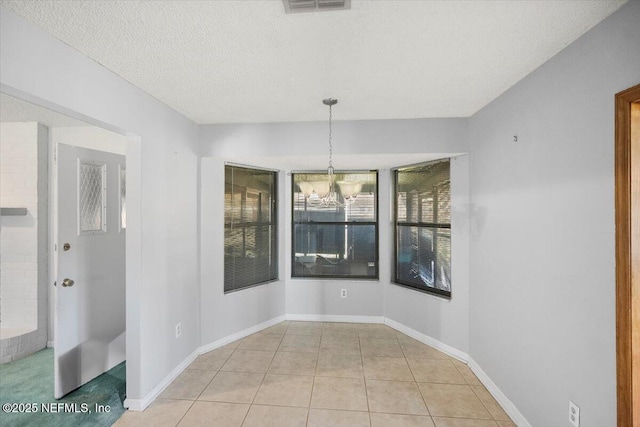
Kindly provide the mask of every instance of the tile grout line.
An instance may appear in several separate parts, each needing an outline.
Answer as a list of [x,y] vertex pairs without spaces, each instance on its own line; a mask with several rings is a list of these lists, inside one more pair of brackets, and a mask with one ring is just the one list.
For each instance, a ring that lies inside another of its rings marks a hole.
[[[242,420],[241,427],[245,422],[247,417],[251,409],[252,404],[249,404],[249,408],[248,408],[246,413]],[[230,359],[231,357],[238,349],[240,345],[240,343],[235,347],[233,351],[225,361],[225,363],[226,365],[226,361]],[[227,372],[234,372],[232,371],[224,371]],[[221,368],[225,365],[223,364],[223,365]],[[264,381],[264,377],[263,375],[263,379]],[[221,370],[217,371],[220,372],[220,371]],[[256,393],[257,395],[257,390]],[[255,400],[255,395],[254,398]]]
[[[263,375],[262,380],[255,393],[250,404],[246,414],[245,415],[241,424],[241,427],[245,423],[249,413],[261,388],[268,373],[270,369],[278,349],[281,344],[285,334],[286,334],[286,329],[284,334],[282,335],[278,344],[278,346],[274,352],[269,365]],[[287,330],[289,325],[287,324]],[[256,334],[252,334],[251,336]]]
[[[201,391],[193,402],[195,403],[201,397],[204,392],[209,386],[221,371],[220,370],[222,367],[235,351],[237,347],[233,349],[233,351],[227,357],[222,364],[216,371],[216,372],[212,378],[205,386]],[[193,405],[192,404],[189,410],[190,410]]]
[[[431,411],[430,411],[425,398],[419,386],[418,382],[415,377],[415,375],[408,361],[405,353],[400,344],[399,339],[398,343],[400,346],[402,351],[405,356],[404,357],[405,361],[414,380],[414,383],[422,400],[428,415],[431,419]],[[397,340],[397,336],[396,334],[396,338]]]
[[179,425],[189,412],[195,403],[195,401],[192,401],[192,402],[189,406],[185,412],[180,418],[177,422],[174,427],[176,427]]
[[[370,426],[372,422],[372,414],[368,394],[367,380],[364,367],[364,359],[365,355],[362,349],[362,342],[371,339],[377,339],[376,335],[370,336],[368,331],[358,329],[359,324],[354,324],[357,335],[353,337],[349,328],[342,330],[338,329],[336,334],[331,331],[331,327],[327,327],[327,322],[308,322],[311,323],[319,323],[323,325],[320,334],[319,344],[316,351],[312,352],[306,351],[285,351],[288,353],[294,353],[303,354],[316,353],[312,380],[311,391],[307,407],[306,425],[309,425],[311,405],[314,393],[315,383],[316,377],[320,377],[318,374],[319,356],[322,349],[322,339],[332,337],[353,338],[357,337],[357,341],[359,348],[360,361],[362,365],[362,373],[360,377],[363,381],[365,386],[365,397],[367,404],[367,410]],[[282,334],[264,333],[266,335],[279,336],[278,346],[273,353],[272,357],[255,394],[243,419],[242,424],[244,425],[253,406],[273,406],[280,407],[301,408],[298,406],[281,405],[267,404],[259,404],[255,403],[256,398],[268,375],[283,342],[287,335],[296,336],[314,336],[316,335],[298,334],[288,334],[288,330],[292,322],[288,322],[286,328]],[[173,399],[176,400],[188,400],[191,402],[185,413],[181,416],[176,425],[179,425],[194,406],[194,405],[217,376],[221,372],[247,372],[245,371],[222,371],[222,367],[233,357],[237,350],[249,350],[256,351],[256,349],[240,349],[241,342],[222,360],[220,367],[194,400],[190,399]],[[424,395],[420,389],[419,384],[411,367],[408,361],[407,354],[401,343],[402,341],[396,332],[395,341],[399,346],[402,353],[406,365],[409,369],[413,380],[399,381],[391,379],[375,381],[398,382],[413,382],[418,389],[428,414],[427,415],[432,421],[433,418],[428,406]],[[473,386],[482,387],[477,384],[471,384],[470,380],[463,374],[461,367],[449,360],[466,383],[461,385],[465,385],[470,388],[473,394],[480,402],[490,416],[491,421],[495,423],[506,421],[507,420],[499,420],[490,412],[488,407],[480,398]],[[326,408],[326,410],[333,411],[363,412],[361,410],[351,409],[332,409]],[[353,377],[347,377],[328,375],[323,377],[340,379]],[[385,358],[386,357],[393,358],[396,356],[378,356],[375,352],[368,356]],[[444,418],[463,419],[474,419],[476,418],[458,417],[446,417]],[[443,385],[451,383],[444,382],[440,383],[427,381],[424,383],[439,384]],[[344,357],[349,355],[349,353],[334,353],[333,354]],[[286,374],[293,376],[310,376],[303,374]],[[264,331],[261,331],[241,339],[248,338]],[[206,369],[197,369],[200,371],[211,371]],[[416,359],[426,359],[430,360],[433,358],[418,358]],[[329,350],[328,354],[333,352]],[[385,339],[384,335],[381,339]],[[389,337],[389,341],[393,340]]]
[[320,339],[318,345],[318,351],[316,357],[316,364],[313,377],[312,384],[311,392],[309,400],[309,404],[307,416],[307,421],[306,425],[308,426],[309,422],[311,408],[311,404],[313,397],[315,385],[315,381],[317,372],[320,350],[322,342],[322,338],[324,329],[324,325],[321,330]]
[[[371,426],[372,425],[371,416],[371,410],[368,397],[368,391],[365,373],[364,366],[364,356],[362,352],[362,346],[360,341],[359,343],[360,345],[360,357],[363,369],[363,380],[365,388],[365,396],[367,403],[367,409],[369,421],[369,425]],[[360,340],[361,338],[359,334],[359,342]]]
[[[468,385],[472,392],[480,402],[487,412],[491,417],[492,420],[497,423],[498,420],[496,419],[487,406],[476,392],[471,385]],[[501,408],[502,407],[498,404],[499,407]]]
[[324,333],[324,323],[321,323],[322,327],[320,329],[320,338],[318,346],[318,351],[316,361],[316,367],[314,371],[314,375],[313,377],[311,394],[310,399],[309,406],[307,414],[306,426],[308,427],[309,426],[309,422],[311,409],[311,402],[313,397],[313,393],[315,385],[315,380],[317,372],[319,356],[322,345],[322,340]]
[[308,425],[309,421],[310,414],[311,408],[311,401],[312,401],[315,384],[315,376],[314,374],[312,381],[311,394],[310,392],[309,402],[307,410],[307,421],[306,425]]

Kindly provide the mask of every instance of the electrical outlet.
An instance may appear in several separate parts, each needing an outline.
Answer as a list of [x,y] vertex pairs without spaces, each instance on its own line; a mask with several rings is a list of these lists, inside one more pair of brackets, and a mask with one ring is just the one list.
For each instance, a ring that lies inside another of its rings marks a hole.
[[179,321],[175,326],[175,334],[176,338],[178,338],[180,337],[182,333],[182,329],[181,324]]
[[347,298],[347,290],[345,289],[341,289],[341,295],[340,293],[341,298]]
[[569,404],[569,420],[574,427],[579,427],[580,420],[579,417],[580,410],[579,408],[574,402],[570,401]]

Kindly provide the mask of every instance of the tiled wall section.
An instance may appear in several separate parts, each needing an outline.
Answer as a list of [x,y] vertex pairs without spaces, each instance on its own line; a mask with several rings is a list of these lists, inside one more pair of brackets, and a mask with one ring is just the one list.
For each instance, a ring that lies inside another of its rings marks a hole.
[[0,341],[0,364],[19,359],[40,350],[46,346],[46,337],[44,344],[42,341],[42,337],[39,330],[33,330],[33,331],[10,337],[5,338],[3,337]]
[[35,122],[23,123],[1,123],[0,128],[0,206],[5,207],[27,207],[27,216],[1,216],[0,221],[0,329],[23,329],[35,331],[20,337],[11,338],[7,343],[3,341],[0,356],[2,362],[16,359],[43,348],[47,340],[47,222],[48,170],[47,166],[48,128]]

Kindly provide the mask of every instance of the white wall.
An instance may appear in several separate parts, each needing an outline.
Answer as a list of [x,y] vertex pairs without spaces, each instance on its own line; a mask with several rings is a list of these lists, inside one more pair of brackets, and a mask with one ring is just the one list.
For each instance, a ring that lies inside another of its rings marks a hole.
[[0,266],[0,304],[2,327],[34,330],[37,325],[37,312],[38,220],[38,166],[37,162],[38,146],[38,124],[34,122],[27,123],[0,123],[0,207],[22,207],[27,209],[27,216],[3,216],[0,221],[1,225]]
[[[270,296],[274,301],[281,297],[286,298],[286,307],[279,312],[293,315],[330,316],[388,316],[463,351],[468,348],[468,324],[467,320],[468,284],[465,259],[468,229],[464,229],[467,201],[467,162],[464,156],[455,160],[452,165],[454,220],[463,226],[454,236],[452,256],[461,260],[454,269],[453,297],[450,301],[390,285],[392,249],[390,166],[400,166],[468,151],[467,119],[425,119],[421,120],[334,121],[334,164],[337,169],[379,168],[379,191],[380,279],[371,281],[299,279],[291,279],[291,179],[285,172],[326,166],[328,150],[327,141],[327,124],[319,122],[222,125],[200,126],[200,149],[203,157],[202,170],[202,289],[203,344],[221,336],[215,329],[214,313],[206,313],[205,306],[212,306],[213,296],[207,296],[208,287],[216,286],[221,295],[223,266],[222,257],[214,257],[214,251],[222,252],[223,234],[220,225],[223,221],[222,197],[224,178],[223,167],[225,159],[250,165],[287,168],[281,171],[281,236],[281,259],[280,278],[285,284],[285,294],[277,284]],[[253,312],[255,306],[250,304],[246,310],[229,299],[228,312]],[[427,324],[426,319],[445,318],[446,325]],[[416,316],[405,316],[408,307],[416,307]],[[338,292],[343,288],[348,290],[348,298],[341,299]],[[237,292],[256,292],[260,288]],[[216,216],[207,213],[216,208]],[[238,303],[246,304],[238,295]]]
[[126,137],[122,135],[94,126],[81,126],[76,127],[50,127],[50,140],[52,144],[61,143],[78,147],[86,148],[115,154],[126,155],[127,145]]
[[[448,119],[367,120],[357,121],[333,121],[334,154],[338,156],[387,155],[403,154],[454,153],[464,153],[468,150],[467,131],[467,119]],[[328,126],[326,122],[294,122],[292,123],[235,124],[207,125],[200,126],[200,154],[204,157],[222,157],[238,161],[249,160],[266,163],[274,159],[282,166],[290,156],[304,157],[308,162],[319,156],[326,169],[328,150]],[[335,161],[336,169],[347,169],[351,166]],[[334,112],[334,119],[338,114],[339,103]]]
[[[469,165],[470,219],[468,223],[471,285],[465,287],[466,269],[453,270],[453,299],[448,301],[389,284],[391,247],[381,247],[380,280],[371,282],[291,280],[289,269],[289,206],[284,205],[281,282],[223,296],[221,279],[222,223],[221,204],[224,160],[260,165],[290,164],[326,154],[326,123],[305,123],[201,126],[196,125],[87,58],[0,7],[0,81],[3,90],[96,124],[138,135],[142,143],[127,143],[129,213],[127,256],[128,399],[142,398],[201,343],[210,342],[283,313],[386,316],[469,353],[534,426],[565,426],[569,398],[582,407],[582,426],[615,425],[615,364],[613,222],[613,93],[638,83],[640,63],[640,2],[632,1],[470,119],[443,119],[335,122],[336,155],[354,159],[367,152],[373,161],[406,153],[418,160],[424,155],[472,152],[454,163],[452,183],[461,211],[459,223],[465,224],[466,161]],[[390,199],[381,188],[380,236],[390,235]],[[453,241],[454,259],[464,259],[465,227]],[[281,176],[281,195],[291,191],[289,178]],[[174,324],[179,321],[184,325],[182,338],[174,339]],[[339,300],[337,288],[349,289],[348,302]],[[198,152],[203,156],[201,179],[198,183]],[[201,244],[198,250],[198,215],[202,223]],[[388,185],[388,173],[381,171],[381,186]],[[513,134],[519,134],[520,143],[511,143]],[[198,214],[198,187],[201,195],[201,210]]]
[[47,158],[48,128],[35,122],[0,123],[0,206],[27,208],[26,216],[2,216],[0,236],[0,271],[1,325],[3,329],[11,329],[38,330],[37,339],[33,346],[10,352],[15,358],[45,347],[47,338],[47,195]]
[[[141,399],[198,347],[198,274],[197,169],[197,126],[189,120],[68,46],[48,35],[0,6],[0,81],[2,91],[18,96],[92,124],[131,135],[127,147],[128,226],[127,233],[127,399]],[[174,329],[176,322],[182,322],[183,335],[176,340]]]
[[[385,316],[414,330],[444,343],[464,353],[469,352],[469,280],[469,199],[468,156],[458,156],[451,160],[451,238],[452,298],[448,299],[391,284],[386,285],[384,292],[385,308]],[[393,229],[388,234],[389,246],[393,245]]]
[[[201,163],[201,277],[201,298],[200,302],[201,320],[201,344],[205,345],[215,341],[285,314],[285,286],[282,280],[230,293],[224,295],[224,176],[224,160],[217,158],[202,158]],[[281,244],[279,248],[279,269],[282,273],[285,246]],[[284,185],[285,177],[280,173],[278,187],[280,195]],[[279,242],[283,241],[283,229],[279,229]],[[281,210],[278,215],[280,224],[283,217]]]
[[[568,401],[572,400],[581,407],[581,427],[616,426],[614,203],[614,93],[640,83],[640,2],[630,2],[472,117],[470,121],[470,189],[472,205],[470,251],[471,260],[470,349],[471,356],[534,426],[567,426]],[[515,144],[511,138],[517,134],[520,140]]]

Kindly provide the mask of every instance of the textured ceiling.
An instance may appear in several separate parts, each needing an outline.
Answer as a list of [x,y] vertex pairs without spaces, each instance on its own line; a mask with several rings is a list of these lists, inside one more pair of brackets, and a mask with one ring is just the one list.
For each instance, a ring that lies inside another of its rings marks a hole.
[[64,115],[11,96],[0,92],[0,122],[38,122],[50,127],[81,127],[90,126],[89,124],[69,117]]
[[340,100],[333,113],[336,120],[470,116],[621,6],[625,1],[352,1],[351,10],[286,15],[280,0],[240,1],[43,1],[15,1],[1,0],[2,4],[198,123],[267,122],[325,120],[328,113],[320,101],[330,96]]

